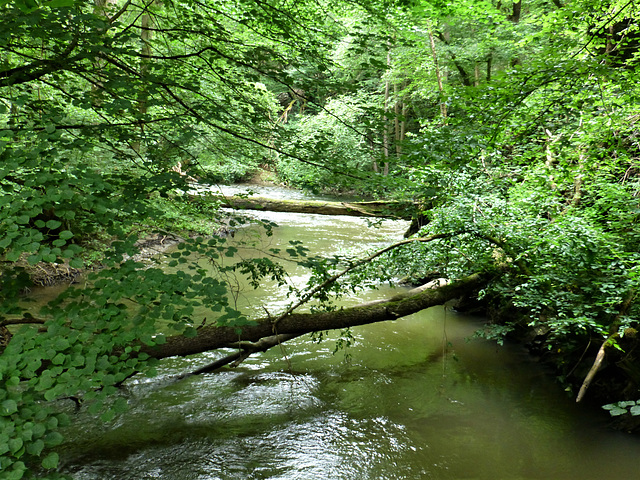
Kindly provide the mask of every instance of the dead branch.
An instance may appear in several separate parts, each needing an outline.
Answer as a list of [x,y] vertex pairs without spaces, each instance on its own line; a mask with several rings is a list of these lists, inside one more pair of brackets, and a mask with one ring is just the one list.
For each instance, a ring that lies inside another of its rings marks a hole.
[[[613,345],[615,339],[619,337],[619,333],[615,331],[603,342],[599,349],[594,362],[590,370],[586,376],[576,398],[577,403],[582,400],[594,377],[601,367],[605,356],[605,351],[608,346]],[[619,328],[621,319],[630,308],[637,293],[635,289],[634,289],[629,292],[621,306],[618,313],[611,326],[610,331],[616,330]]]

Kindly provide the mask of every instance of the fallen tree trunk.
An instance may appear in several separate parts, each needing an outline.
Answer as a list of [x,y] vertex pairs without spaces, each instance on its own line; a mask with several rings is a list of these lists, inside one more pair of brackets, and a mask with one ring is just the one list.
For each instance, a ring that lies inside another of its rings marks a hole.
[[306,313],[294,313],[278,319],[276,326],[273,318],[262,318],[238,331],[236,327],[205,326],[199,329],[196,337],[191,338],[180,336],[168,337],[166,343],[152,347],[145,346],[142,351],[157,359],[175,356],[184,356],[222,348],[242,348],[242,342],[258,342],[262,339],[276,335],[287,335],[296,336],[314,332],[345,328],[397,319],[420,311],[430,307],[443,304],[450,300],[458,298],[483,285],[487,280],[486,275],[474,274],[453,283],[435,288],[420,287],[395,296],[390,299],[371,302],[330,312]]
[[245,209],[280,212],[322,214],[320,215],[346,215],[351,216],[408,219],[412,216],[413,205],[404,203],[387,201],[351,202],[339,202],[311,200],[270,199],[258,197],[246,198],[232,196],[234,197],[218,197],[223,206],[238,209]]

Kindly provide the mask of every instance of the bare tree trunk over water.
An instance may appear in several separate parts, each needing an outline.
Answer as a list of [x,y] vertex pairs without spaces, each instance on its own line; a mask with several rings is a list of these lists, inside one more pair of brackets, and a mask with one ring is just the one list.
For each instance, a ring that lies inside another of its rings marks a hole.
[[[479,274],[474,274],[453,283],[435,288],[419,287],[386,300],[369,302],[353,307],[328,312],[306,313],[294,313],[279,319],[275,333],[273,317],[257,319],[253,325],[243,327],[240,332],[234,327],[205,326],[199,329],[196,337],[175,336],[167,338],[166,343],[152,347],[143,347],[142,352],[159,359],[174,356],[185,356],[223,348],[246,348],[252,351],[263,351],[262,346],[273,346],[284,340],[308,333],[352,327],[402,318],[430,307],[444,304],[448,301],[466,295],[483,284],[487,279]],[[286,335],[279,339],[273,335]],[[256,343],[264,339],[263,345]]]

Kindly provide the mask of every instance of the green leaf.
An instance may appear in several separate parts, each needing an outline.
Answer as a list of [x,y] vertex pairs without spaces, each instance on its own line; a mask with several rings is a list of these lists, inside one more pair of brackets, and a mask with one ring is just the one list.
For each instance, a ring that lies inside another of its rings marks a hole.
[[112,408],[117,413],[122,413],[128,410],[128,403],[126,399],[121,397],[117,399],[116,400]]
[[23,447],[23,442],[22,438],[11,438],[8,443],[10,451],[15,454],[15,453]]
[[[82,260],[76,257],[77,258],[71,258],[69,262],[69,266],[73,268],[83,268],[84,264]],[[67,251],[66,249],[65,252]]]
[[57,453],[53,452],[43,459],[42,463],[42,467],[46,469],[52,469],[57,468],[59,461],[59,456]]
[[53,219],[46,221],[46,227],[53,230],[59,228],[62,224],[62,222],[58,220]]
[[2,455],[10,451],[9,446],[10,439],[8,435],[3,433],[0,433],[0,455]]
[[67,240],[73,237],[74,236],[72,232],[68,230],[64,230],[59,233],[59,238],[62,239]]
[[12,250],[6,254],[5,259],[10,262],[15,262],[20,258],[21,252],[18,250]]
[[48,447],[53,447],[59,445],[63,442],[64,438],[63,435],[56,431],[48,433],[44,439],[45,445]]
[[100,417],[101,421],[105,422],[109,422],[115,418],[115,412],[112,410],[107,410],[107,411],[101,414]]
[[37,390],[41,391],[49,389],[53,385],[54,381],[52,377],[47,375],[41,375],[38,383],[36,387]]
[[627,410],[616,406],[617,407],[612,408],[609,412],[611,416],[619,416],[627,413]]
[[9,416],[18,411],[18,407],[16,401],[11,399],[8,399],[3,401],[0,408],[0,416]]
[[197,329],[193,327],[186,327],[183,333],[184,336],[188,338],[192,338],[197,336]]
[[35,255],[31,255],[27,258],[27,262],[31,265],[34,265],[41,261],[42,259],[42,255],[40,254],[33,254]]
[[43,261],[51,263],[53,263],[57,260],[57,256],[53,253],[47,253],[49,254],[44,254],[42,257]]
[[45,446],[44,441],[41,439],[37,439],[37,440],[31,443],[27,444],[27,445],[26,449],[28,453],[35,456],[39,456],[43,450]]
[[12,470],[10,471],[2,472],[3,476],[3,480],[19,480],[23,478],[27,470],[25,464],[22,462],[15,462],[12,466]]
[[66,355],[62,353],[59,353],[51,360],[53,364],[58,365],[63,365],[66,358]]
[[45,391],[44,396],[47,401],[51,401],[57,398],[58,394],[55,389],[53,389]]

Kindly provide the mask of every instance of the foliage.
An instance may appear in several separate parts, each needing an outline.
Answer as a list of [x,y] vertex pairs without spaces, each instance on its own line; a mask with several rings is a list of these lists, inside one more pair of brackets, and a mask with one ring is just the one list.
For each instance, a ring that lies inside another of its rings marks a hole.
[[328,101],[322,111],[316,115],[304,117],[288,126],[295,140],[288,145],[287,149],[292,149],[292,153],[309,149],[320,157],[314,164],[301,163],[298,158],[286,157],[280,158],[277,165],[277,171],[280,178],[289,184],[315,191],[340,191],[354,187],[353,177],[346,177],[344,173],[352,173],[362,174],[369,171],[376,155],[372,150],[366,135],[365,117],[366,99],[347,97],[339,97]]
[[[250,321],[234,308],[230,274],[248,274],[256,286],[265,278],[287,286],[286,270],[273,259],[284,253],[313,272],[307,289],[289,283],[291,298],[307,303],[311,291],[321,302],[314,309],[332,309],[331,297],[396,276],[424,279],[435,274],[455,278],[481,269],[497,274],[481,295],[503,315],[487,337],[529,327],[543,333],[546,349],[572,353],[608,338],[621,350],[626,329],[637,328],[640,236],[637,226],[640,206],[637,7],[631,2],[582,0],[562,7],[559,2],[509,3],[469,0],[447,5],[431,2],[240,2],[174,0],[152,3],[14,0],[0,2],[0,330],[0,465],[4,478],[55,477],[62,426],[69,422],[70,404],[96,412],[106,421],[127,406],[122,400],[110,405],[112,392],[133,373],[154,373],[154,362],[139,351],[178,333],[193,338],[204,318],[241,330]],[[390,253],[388,259],[338,282],[329,282],[339,267],[354,264],[349,258],[309,258],[299,243],[255,261],[223,263],[239,253],[222,239],[207,238],[221,224],[216,200],[189,198],[190,176],[205,181],[237,181],[264,164],[276,164],[279,175],[295,187],[382,195],[413,203],[424,220],[420,235],[443,235],[437,243],[411,243]],[[24,267],[48,263],[64,268],[81,268],[97,240],[108,246],[99,270],[39,311],[22,294],[32,285]],[[135,262],[137,233],[159,230],[199,232],[202,236],[182,243],[164,266]],[[300,103],[292,116],[277,98],[285,93]],[[374,165],[389,164],[389,174],[374,175]],[[616,404],[612,412],[636,406]],[[202,266],[212,262],[216,276]]]
[[[199,239],[183,243],[166,269],[133,261],[136,250],[136,233],[157,229],[203,231],[210,235],[219,222],[199,223],[204,212],[215,216],[215,203],[184,200],[188,175],[204,178],[211,169],[229,179],[262,163],[271,147],[277,116],[274,95],[264,84],[287,86],[302,72],[325,70],[325,33],[298,31],[299,22],[314,23],[327,16],[318,3],[301,4],[292,11],[248,1],[232,4],[214,1],[196,5],[188,1],[152,3],[65,1],[41,2],[16,0],[0,3],[0,229],[1,282],[0,305],[1,354],[0,359],[0,466],[3,478],[54,477],[60,459],[54,449],[63,441],[59,429],[68,422],[68,405],[77,404],[99,414],[105,422],[127,405],[109,400],[118,385],[135,372],[153,373],[154,363],[139,352],[141,347],[161,343],[168,334],[196,335],[195,309],[206,309],[209,320],[241,328],[248,320],[229,306],[227,283],[207,275],[192,257],[232,255],[235,250]],[[85,285],[70,289],[42,310],[30,305],[22,293],[32,285],[22,265],[46,262],[62,267],[82,267],[87,247],[99,236],[110,248],[101,260],[105,267],[89,277]],[[183,176],[172,170],[177,164],[188,172]],[[277,271],[274,266],[260,272]]]
[[621,401],[611,404],[603,405],[603,409],[607,410],[612,417],[621,416],[619,415],[631,414],[632,416],[636,416],[640,415],[640,405],[635,401]]

